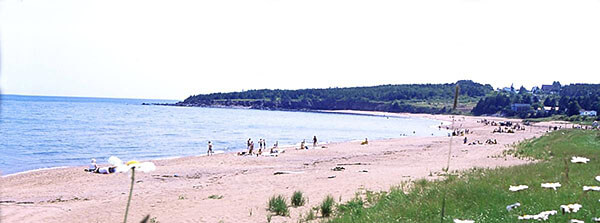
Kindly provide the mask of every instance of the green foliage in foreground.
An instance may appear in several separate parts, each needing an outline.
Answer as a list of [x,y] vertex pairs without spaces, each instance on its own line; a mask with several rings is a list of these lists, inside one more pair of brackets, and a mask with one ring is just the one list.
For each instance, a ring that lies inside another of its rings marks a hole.
[[283,195],[278,195],[270,198],[268,204],[268,210],[275,213],[275,215],[285,216],[289,216],[289,212],[288,205],[286,199]]
[[320,206],[321,215],[324,217],[328,217],[332,215],[334,206],[335,204],[334,198],[330,195],[328,195],[323,201]]
[[[363,204],[363,200],[359,198],[338,206],[336,216],[328,222],[440,222],[440,213],[443,195],[446,194],[446,205],[444,222],[452,222],[453,218],[475,220],[475,222],[538,222],[517,220],[519,215],[534,214],[549,210],[558,210],[558,215],[550,216],[548,222],[568,222],[571,218],[591,222],[593,217],[600,217],[600,192],[583,192],[582,186],[600,185],[594,178],[600,174],[600,135],[599,131],[571,130],[563,130],[554,132],[540,138],[521,143],[513,154],[541,159],[538,163],[505,168],[489,169],[472,169],[462,172],[458,177],[450,177],[447,182],[441,181],[430,182],[422,180],[417,183],[406,193],[399,188],[379,194],[374,201]],[[579,212],[563,215],[560,210],[560,204],[580,203],[583,207]],[[557,191],[541,188],[540,183],[559,182],[563,185]],[[587,164],[576,164],[570,163],[571,156],[583,156],[592,160]],[[529,189],[517,192],[509,192],[509,185],[528,185]],[[521,206],[510,212],[506,211],[506,206],[520,201]]]
[[301,191],[295,191],[292,196],[291,200],[291,204],[296,207],[301,206],[302,206],[306,203],[306,199]]

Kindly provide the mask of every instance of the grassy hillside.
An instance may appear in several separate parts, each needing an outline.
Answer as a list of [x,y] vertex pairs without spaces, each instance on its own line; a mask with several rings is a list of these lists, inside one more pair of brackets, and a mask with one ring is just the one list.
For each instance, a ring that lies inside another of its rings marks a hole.
[[[538,163],[497,169],[472,169],[450,177],[447,182],[442,181],[430,182],[423,180],[417,181],[406,194],[399,187],[388,192],[376,194],[367,194],[367,198],[357,198],[353,201],[338,206],[335,218],[328,220],[328,222],[440,222],[440,213],[443,195],[446,194],[446,216],[442,222],[452,222],[454,218],[475,220],[475,222],[538,222],[532,220],[526,221],[518,220],[518,216],[526,214],[534,215],[546,210],[558,210],[558,215],[550,216],[548,222],[568,222],[571,218],[591,222],[593,217],[600,217],[600,192],[593,191],[584,193],[582,186],[600,185],[594,178],[600,174],[600,132],[588,130],[564,130],[554,132],[540,138],[522,143],[515,149],[506,153],[508,155],[539,159]],[[584,206],[579,212],[570,214],[561,214],[560,205],[578,203]],[[581,156],[589,158],[590,162],[586,164],[575,164],[568,161],[573,156]],[[559,182],[563,185],[556,190],[541,188],[540,183]],[[528,185],[529,189],[517,192],[508,191],[509,185]],[[510,212],[506,210],[506,206],[520,201],[521,206]]]

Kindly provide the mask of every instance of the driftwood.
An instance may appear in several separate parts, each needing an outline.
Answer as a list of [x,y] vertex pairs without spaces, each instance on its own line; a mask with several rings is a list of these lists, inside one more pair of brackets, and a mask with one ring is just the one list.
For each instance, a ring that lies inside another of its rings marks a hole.
[[277,171],[273,173],[275,174],[274,175],[290,174],[299,174],[304,172],[296,171]]
[[358,162],[354,163],[343,163],[337,164],[338,166],[351,165],[370,165],[369,163],[365,163]]

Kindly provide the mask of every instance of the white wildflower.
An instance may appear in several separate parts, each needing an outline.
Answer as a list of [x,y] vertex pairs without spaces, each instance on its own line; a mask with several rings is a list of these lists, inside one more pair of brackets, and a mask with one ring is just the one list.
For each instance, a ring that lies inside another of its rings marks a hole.
[[526,189],[529,187],[527,185],[523,185],[513,186],[511,185],[509,188],[509,190],[514,192]]
[[594,222],[600,222],[600,217],[596,217],[592,219]]
[[111,165],[116,166],[123,165],[123,161],[117,157],[116,156],[112,156],[110,157],[109,157],[108,161]]
[[521,204],[517,202],[518,203],[516,203],[509,205],[506,207],[507,211],[511,211],[511,210],[516,208],[520,206],[521,206]]
[[543,188],[551,188],[555,190],[557,190],[558,187],[561,187],[561,184],[557,182],[555,183],[542,183],[541,186]]
[[598,181],[600,181],[600,176],[596,176],[595,179]]
[[454,219],[454,223],[473,223],[476,221],[472,220],[466,220]]
[[135,168],[135,170],[141,171],[146,173],[149,172],[153,171],[157,168],[156,167],[152,162],[143,162],[141,163],[137,161],[130,161],[126,163],[129,168]]
[[586,162],[591,161],[587,158],[583,157],[572,157],[571,162],[574,163],[588,163]]
[[547,220],[550,215],[554,215],[558,212],[556,210],[552,210],[550,211],[545,211],[540,213],[536,215],[527,215],[519,216],[518,219],[521,220]]
[[584,221],[575,219],[571,219],[570,222],[571,223],[584,223]]
[[123,163],[123,161],[117,157],[113,156],[111,156],[108,160],[110,164],[116,166],[116,172],[124,173],[129,171],[130,169],[134,168],[139,171],[146,172],[150,172],[155,170],[156,166],[151,162],[143,162],[141,163],[137,161],[128,161],[127,163]]
[[575,213],[583,206],[581,205],[576,203],[574,204],[561,205],[560,207],[563,212],[570,213]]
[[588,190],[596,191],[600,191],[600,186],[583,186],[583,191],[590,191]]

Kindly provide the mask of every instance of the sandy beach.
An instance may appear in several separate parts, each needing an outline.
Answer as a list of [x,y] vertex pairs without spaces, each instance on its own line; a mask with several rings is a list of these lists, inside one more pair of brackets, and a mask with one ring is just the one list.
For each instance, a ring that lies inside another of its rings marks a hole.
[[[296,190],[303,191],[309,200],[305,206],[290,209],[290,217],[273,217],[272,222],[296,222],[300,215],[305,215],[310,208],[318,205],[328,194],[343,202],[353,198],[357,192],[388,190],[392,186],[422,178],[434,180],[446,165],[450,137],[410,137],[373,141],[361,146],[359,142],[346,142],[321,145],[317,149],[301,150],[289,148],[277,157],[238,156],[230,153],[211,156],[199,156],[153,161],[157,167],[156,171],[148,173],[136,173],[136,180],[129,220],[136,223],[148,214],[160,222],[267,222],[267,201],[273,195],[282,194],[288,197]],[[0,222],[122,222],[130,181],[130,174],[93,174],[82,171],[87,166],[83,166],[29,172],[0,178],[1,195],[0,202]],[[471,133],[466,135],[469,141],[477,140],[484,142],[488,139],[497,139],[498,145],[463,145],[464,136],[453,137],[450,170],[461,170],[476,167],[497,167],[523,164],[528,162],[511,157],[498,156],[511,145],[524,139],[541,136],[548,130],[548,126],[557,123],[537,123],[515,133],[491,133],[496,126],[486,126],[479,122],[484,117],[455,116],[454,128],[469,129]],[[370,112],[354,112],[378,115],[420,117],[449,122],[453,119],[447,115],[401,114]],[[335,166],[344,166],[344,171],[331,171]],[[486,117],[487,120],[504,121],[509,119]],[[290,171],[289,174],[273,175],[278,171]],[[210,195],[215,195],[221,199],[210,199]]]

